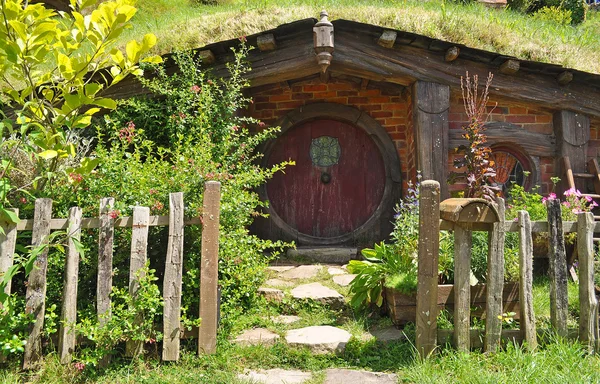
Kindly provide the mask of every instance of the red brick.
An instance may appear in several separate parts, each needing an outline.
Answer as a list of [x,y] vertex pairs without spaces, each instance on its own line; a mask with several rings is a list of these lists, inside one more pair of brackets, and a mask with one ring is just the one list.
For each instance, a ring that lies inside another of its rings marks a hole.
[[467,121],[466,115],[462,113],[449,113],[449,121],[454,122],[463,122]]
[[348,102],[347,98],[345,97],[335,97],[327,100],[329,102],[343,104],[347,104]]
[[368,98],[366,97],[350,97],[349,96],[348,101],[350,104],[367,104],[368,102]]
[[369,112],[376,111],[380,111],[381,109],[381,105],[379,104],[365,104],[367,105],[362,105],[358,106],[359,109],[365,111]]
[[393,116],[392,112],[388,111],[376,111],[369,114],[374,118],[388,118]]
[[354,90],[340,90],[342,91],[337,91],[337,95],[340,96],[356,96],[357,94],[358,93]]
[[291,101],[287,102],[283,102],[277,103],[277,108],[280,109],[293,109],[298,107],[304,105],[304,102],[302,101]]
[[389,133],[390,138],[393,140],[404,140],[406,139],[406,135],[403,133],[399,133],[393,132],[395,133]]
[[302,92],[303,90],[303,86],[299,85],[295,85],[291,87],[291,92],[295,93]]
[[253,101],[256,103],[267,102],[269,101],[269,98],[270,97],[261,95],[262,96],[257,96],[253,97]]
[[506,121],[512,123],[522,124],[529,123],[535,123],[536,121],[535,116],[529,115],[510,115],[506,116]]
[[276,108],[276,104],[274,103],[255,103],[254,106],[255,106],[255,110],[259,110],[274,109]]
[[329,91],[333,91],[352,90],[354,87],[354,85],[346,83],[331,83],[326,85]]
[[404,119],[400,118],[387,118],[389,119],[385,119],[385,124],[388,125],[395,125],[402,124],[405,122]]
[[325,84],[320,84],[316,85],[304,85],[303,88],[304,92],[318,92],[327,91],[327,85]]
[[369,100],[370,103],[389,103],[390,101],[389,97],[381,96],[377,97],[371,97]]
[[294,100],[305,100],[310,99],[314,96],[310,93],[303,93],[297,92],[299,93],[292,93],[291,99]]
[[287,93],[287,94],[276,95],[272,96],[269,98],[271,102],[287,101],[291,100],[291,94]]
[[396,117],[400,117],[407,118],[408,111],[406,110],[395,110],[391,112],[393,112],[393,116]]
[[520,115],[527,114],[527,108],[523,107],[513,107],[511,106],[509,110],[511,115]]
[[394,110],[392,111],[399,110],[405,111],[407,110],[407,106],[406,104],[396,103],[385,103],[387,104],[382,104],[382,110]]
[[378,96],[381,94],[380,90],[375,89],[372,89],[368,90],[361,90],[359,93],[359,95],[364,97],[364,96],[368,97],[373,96]]
[[552,116],[550,115],[536,115],[536,122],[539,123],[551,123],[552,121]]
[[528,131],[545,134],[552,134],[553,132],[553,127],[549,124],[525,124],[523,127]]
[[313,95],[314,98],[320,98],[324,99],[331,98],[338,96],[337,92],[335,91],[331,91],[327,92],[315,92]]

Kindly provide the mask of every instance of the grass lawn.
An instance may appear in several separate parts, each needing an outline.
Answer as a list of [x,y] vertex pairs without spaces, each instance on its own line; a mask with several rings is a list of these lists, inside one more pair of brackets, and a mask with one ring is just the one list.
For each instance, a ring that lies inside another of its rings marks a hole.
[[260,32],[294,20],[318,16],[322,8],[327,9],[331,19],[348,19],[421,34],[431,37],[514,56],[523,59],[554,63],[589,72],[600,73],[600,13],[589,11],[587,20],[579,26],[566,26],[544,21],[510,10],[493,10],[478,4],[464,5],[449,1],[395,0],[288,0],[284,2],[272,0],[229,0],[220,5],[195,5],[191,0],[138,0],[139,13],[133,19],[134,28],[124,34],[123,41],[151,32],[158,36],[157,52],[166,53],[175,49],[194,48],[219,41]]

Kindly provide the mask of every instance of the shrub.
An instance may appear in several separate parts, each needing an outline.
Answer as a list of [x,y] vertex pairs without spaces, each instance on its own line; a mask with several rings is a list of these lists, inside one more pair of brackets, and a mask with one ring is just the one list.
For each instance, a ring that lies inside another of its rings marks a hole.
[[553,6],[551,7],[546,7],[542,8],[534,13],[532,17],[538,20],[555,23],[561,25],[566,25],[571,24],[572,18],[572,14],[570,10]]

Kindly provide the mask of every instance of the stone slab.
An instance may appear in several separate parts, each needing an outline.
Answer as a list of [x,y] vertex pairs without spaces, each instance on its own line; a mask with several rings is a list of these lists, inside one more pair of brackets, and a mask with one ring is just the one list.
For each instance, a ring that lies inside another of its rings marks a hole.
[[397,375],[393,374],[353,370],[347,369],[328,369],[325,371],[326,377],[323,384],[394,384],[398,383]]
[[329,274],[333,276],[347,274],[347,271],[341,268],[337,267],[329,267],[327,271],[328,271]]
[[345,349],[347,343],[351,337],[350,333],[342,329],[330,326],[313,326],[309,327],[303,328],[288,331],[285,337],[288,344],[292,346],[307,346],[313,353],[320,354],[332,353],[333,352],[342,353]]
[[285,370],[277,368],[276,369],[253,371],[248,371],[243,374],[238,375],[238,378],[249,383],[258,384],[301,384],[311,379],[312,375],[310,372],[306,372],[295,370]]
[[267,329],[263,328],[256,328],[245,331],[235,339],[233,341],[235,344],[247,346],[250,345],[270,345],[275,344],[280,337],[278,334],[272,332]]
[[358,259],[358,252],[357,248],[342,248],[320,247],[308,248],[307,246],[295,249],[288,249],[286,256],[289,258],[300,258],[322,263],[335,263],[340,264],[347,263],[349,260]]
[[341,275],[337,275],[333,277],[333,281],[337,284],[341,286],[348,286],[354,279],[357,275],[353,274],[345,274]]
[[280,315],[276,317],[272,320],[276,323],[283,324],[291,324],[296,322],[302,319],[298,316],[288,315]]
[[407,338],[404,333],[393,326],[387,327],[371,331],[371,335],[376,338],[377,341],[385,343],[388,342],[404,340]]
[[269,279],[265,281],[265,285],[267,286],[274,287],[289,287],[294,286],[294,283],[292,282],[279,279]]
[[270,266],[266,268],[269,270],[278,273],[284,272],[289,270],[295,268],[295,266]]
[[316,277],[323,268],[319,265],[302,265],[283,272],[279,274],[279,277],[283,279],[295,280],[304,279],[310,279]]
[[333,308],[339,308],[345,304],[344,298],[345,297],[338,292],[319,283],[302,284],[291,291],[291,294],[294,299],[311,299],[330,306]]
[[257,291],[258,294],[265,297],[267,300],[272,301],[280,302],[283,300],[284,296],[284,292],[278,289],[266,287],[260,287]]

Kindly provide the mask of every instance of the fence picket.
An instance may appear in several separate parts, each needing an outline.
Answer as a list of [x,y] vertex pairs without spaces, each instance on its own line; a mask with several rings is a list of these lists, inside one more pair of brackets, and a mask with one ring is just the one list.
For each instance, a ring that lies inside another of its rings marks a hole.
[[182,333],[180,326],[181,293],[182,287],[183,250],[184,230],[184,212],[183,193],[170,193],[170,200],[169,229],[169,235],[164,277],[163,290],[164,302],[163,325],[164,329],[162,357],[164,361],[177,361],[179,357],[180,338]]
[[[114,204],[114,198],[103,198],[100,202],[100,210],[99,245],[97,279],[97,315],[100,326],[104,325],[110,320],[111,314],[111,300],[110,296],[112,289],[113,247],[114,239],[114,219],[112,215]],[[110,361],[110,356],[105,356],[100,362],[100,366],[106,367]]]
[[419,211],[419,237],[418,260],[418,281],[416,311],[416,345],[419,355],[423,358],[427,357],[435,350],[437,341],[437,319],[438,309],[437,304],[439,245],[440,199],[440,186],[438,181],[428,180],[421,183]]
[[484,350],[487,352],[494,352],[500,346],[502,326],[502,296],[504,281],[504,252],[505,232],[504,228],[505,214],[505,207],[503,199],[499,198],[496,200],[497,205],[499,221],[492,224],[492,229],[489,239],[488,265],[487,274],[486,313]]
[[62,364],[67,364],[71,361],[73,352],[76,345],[76,333],[74,327],[76,323],[77,313],[77,297],[78,281],[79,259],[79,253],[75,245],[74,240],[79,241],[81,237],[81,228],[82,210],[78,207],[72,207],[69,212],[68,244],[65,263],[64,281],[63,290],[63,298],[60,327],[59,332],[59,341],[58,345],[59,357]]
[[549,229],[549,239],[548,237],[550,265],[549,271],[550,279],[550,290],[551,322],[553,327],[559,336],[563,337],[567,337],[568,298],[567,293],[567,265],[562,223],[560,201],[557,199],[551,199],[547,201],[547,206]]
[[[13,264],[14,255],[15,251],[17,234],[17,224],[11,223],[3,223],[2,226],[3,233],[0,231],[0,276],[3,276]],[[5,293],[10,295],[11,291],[11,281],[9,281],[5,287]],[[19,209],[12,209],[12,212],[18,217],[19,213]]]
[[594,280],[594,258],[593,235],[595,224],[593,214],[589,212],[587,213],[582,213],[578,215],[578,223],[577,242],[579,262],[579,295],[580,307],[579,330],[579,340],[594,348],[596,343],[596,336],[598,325],[597,309],[598,303],[595,293]]
[[202,320],[199,330],[198,345],[198,353],[216,353],[216,342],[218,307],[218,260],[219,238],[220,194],[220,182],[210,181],[205,184],[205,189],[203,205],[202,255],[201,260],[200,295],[200,311],[199,315]]
[[[27,314],[31,314],[35,320],[33,324],[29,327],[29,336],[25,347],[23,369],[31,369],[36,367],[40,362],[42,355],[42,351],[41,334],[43,329],[45,309],[47,262],[48,249],[46,246],[38,255],[34,263],[34,267],[30,273],[26,293],[26,306],[25,310]],[[34,223],[32,238],[32,244],[35,248],[48,244],[50,232],[50,223],[52,212],[52,199],[42,198],[35,200]]]
[[519,235],[519,287],[520,317],[519,319],[521,332],[529,350],[534,350],[537,346],[537,339],[534,310],[533,309],[533,295],[532,291],[533,277],[533,242],[531,228],[531,221],[528,211],[518,211]]
[[[129,275],[129,294],[134,298],[139,288],[139,278],[143,277],[141,270],[146,265],[147,259],[147,254],[149,225],[149,219],[150,209],[146,207],[135,206],[133,210],[132,237],[131,242],[130,268]],[[129,340],[126,344],[126,356],[137,356],[142,352],[143,344],[143,340]],[[136,323],[139,324],[141,320],[136,318]]]
[[454,340],[456,348],[460,351],[468,352],[470,348],[470,284],[471,262],[472,236],[472,232],[456,224],[454,234],[455,243],[454,248],[455,259],[454,257],[454,293],[455,297],[454,308]]

